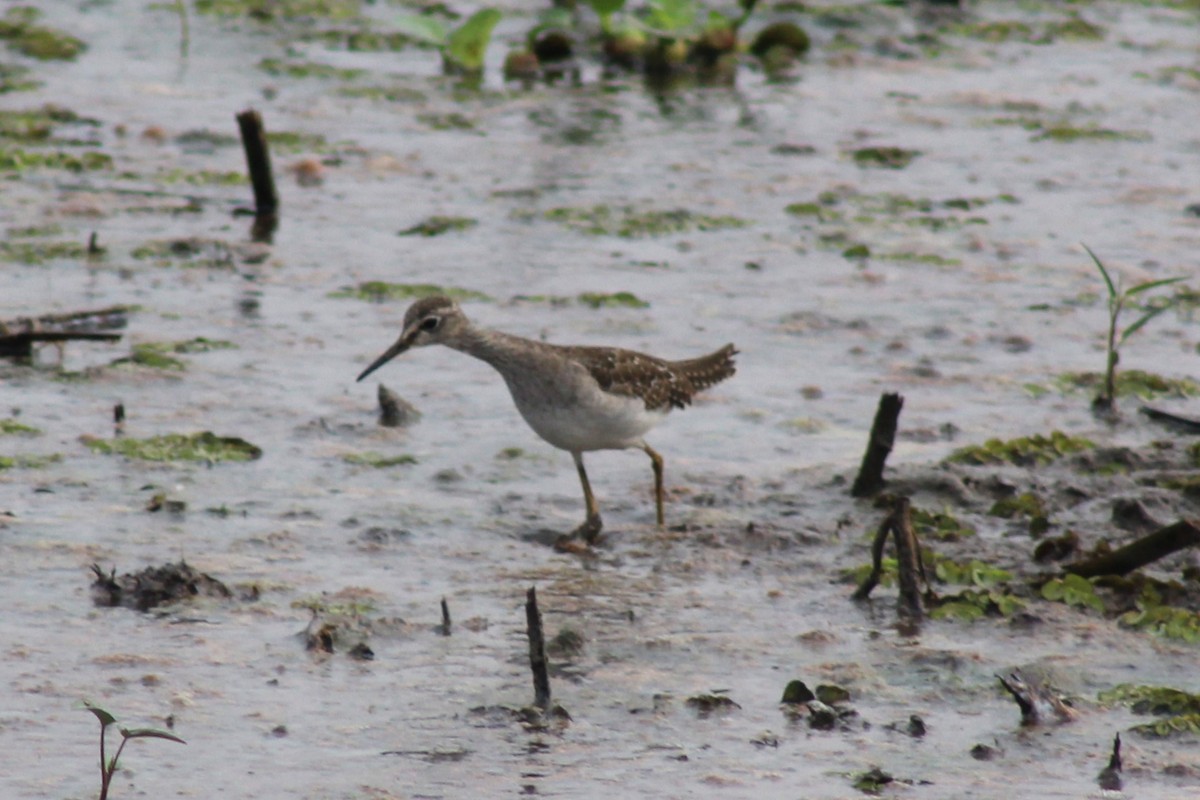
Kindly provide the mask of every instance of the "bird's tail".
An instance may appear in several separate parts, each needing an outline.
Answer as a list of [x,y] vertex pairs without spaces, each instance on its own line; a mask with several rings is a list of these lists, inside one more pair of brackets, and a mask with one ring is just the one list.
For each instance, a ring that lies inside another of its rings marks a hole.
[[736,371],[734,357],[738,352],[732,343],[712,353],[698,358],[676,362],[675,366],[690,382],[694,391],[699,391],[712,386],[734,375]]

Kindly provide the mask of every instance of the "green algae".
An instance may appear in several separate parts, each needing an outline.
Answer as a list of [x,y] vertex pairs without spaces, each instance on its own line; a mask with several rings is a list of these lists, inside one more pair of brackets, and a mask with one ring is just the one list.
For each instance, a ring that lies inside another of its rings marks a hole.
[[115,360],[110,364],[117,366],[128,364],[169,371],[185,371],[186,363],[174,357],[178,354],[189,354],[209,352],[216,350],[236,349],[237,345],[231,342],[220,340],[212,340],[202,337],[197,337],[192,339],[172,342],[146,342],[133,345],[130,356]]
[[902,169],[906,167],[923,152],[916,150],[911,150],[898,147],[867,147],[857,149],[851,152],[851,157],[855,164],[861,167],[870,168]]
[[42,434],[38,428],[18,422],[14,417],[0,419],[0,435],[19,435],[32,436]]
[[1104,601],[1096,592],[1096,587],[1091,580],[1075,574],[1068,574],[1060,578],[1052,578],[1042,585],[1040,592],[1042,597],[1048,601],[1059,602],[1072,607],[1083,608],[1090,608],[1101,613],[1105,612],[1106,608]]
[[141,439],[124,437],[108,440],[86,437],[83,442],[94,452],[112,455],[119,455],[133,459],[156,462],[192,461],[214,463],[223,461],[242,462],[257,459],[262,455],[261,449],[245,440],[234,437],[220,437],[208,431],[192,434],[169,434]]
[[638,211],[629,205],[617,209],[604,204],[588,207],[561,207],[545,211],[542,217],[588,235],[607,235],[633,239],[646,238],[693,231],[711,231],[741,228],[749,225],[749,221],[733,216],[713,216],[696,213],[685,209]]
[[343,456],[343,461],[349,464],[377,468],[387,468],[395,466],[410,465],[418,463],[416,457],[408,454],[404,454],[397,456],[384,456],[376,452],[370,451],[362,453],[351,453]]
[[426,219],[421,222],[400,231],[397,235],[404,236],[414,236],[433,237],[449,232],[466,230],[474,227],[479,223],[476,219],[468,217],[435,215]]
[[51,464],[61,462],[62,454],[49,454],[47,455],[32,455],[0,456],[0,471],[10,469],[41,469]]
[[1123,131],[1099,127],[1094,125],[1078,126],[1062,123],[1046,126],[1039,126],[1039,132],[1030,139],[1035,142],[1048,141],[1067,143],[1082,141],[1131,141],[1140,142],[1149,141],[1153,138],[1150,133],[1145,131]]
[[362,15],[362,0],[195,0],[195,8],[198,13],[224,17],[246,17],[260,22],[285,21],[306,19],[320,19],[334,21],[354,19]]
[[946,462],[973,465],[993,465],[1012,464],[1020,466],[1046,465],[1066,455],[1095,448],[1095,444],[1086,438],[1069,436],[1059,431],[1053,431],[1049,436],[1037,435],[1004,441],[998,438],[989,439],[983,444],[960,448],[947,457]]
[[9,48],[29,57],[41,60],[60,60],[71,61],[87,49],[87,45],[82,40],[56,29],[35,24],[42,17],[42,12],[32,6],[16,6],[9,9],[0,20],[0,39],[6,42]]
[[[1116,375],[1114,388],[1116,397],[1130,396],[1145,400],[1166,397],[1184,398],[1200,396],[1200,383],[1190,378],[1170,378],[1141,370],[1128,369],[1119,371]],[[1094,391],[1100,388],[1104,381],[1104,375],[1096,372],[1067,372],[1058,376],[1055,381],[1055,386],[1063,393],[1078,390]]]
[[958,541],[976,535],[976,529],[961,521],[946,510],[939,512],[929,511],[913,506],[911,510],[911,520],[914,531],[921,540],[929,539],[946,542]]
[[28,77],[30,69],[19,65],[0,63],[0,94],[35,90],[41,86],[42,82]]
[[327,80],[338,80],[348,82],[355,80],[367,74],[367,70],[361,69],[339,68],[324,64],[313,62],[286,61],[278,58],[264,58],[258,63],[258,68],[270,75],[278,77],[303,78],[313,78]]
[[635,308],[648,308],[650,304],[631,293],[622,291],[623,292],[607,293],[586,292],[576,296],[579,302],[593,309],[618,307]]
[[351,298],[378,302],[392,300],[406,300],[435,295],[441,295],[460,301],[479,301],[490,302],[492,298],[485,294],[474,290],[430,284],[393,283],[382,281],[367,281],[352,287],[345,287],[329,294],[329,297],[338,299]]
[[89,257],[88,248],[85,244],[67,241],[8,241],[0,241],[0,261],[33,265],[42,265],[50,261],[63,260],[80,260]]
[[89,171],[112,169],[113,164],[112,156],[98,151],[86,151],[77,155],[61,151],[28,150],[16,147],[0,146],[0,172],[22,172],[33,169],[59,169],[77,173]]

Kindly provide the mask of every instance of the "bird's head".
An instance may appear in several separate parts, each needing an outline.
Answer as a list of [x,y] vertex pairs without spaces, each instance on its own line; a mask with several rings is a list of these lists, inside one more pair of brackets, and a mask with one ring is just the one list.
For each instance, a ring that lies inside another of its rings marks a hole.
[[467,319],[456,302],[448,297],[437,295],[420,299],[411,305],[405,315],[401,334],[395,343],[359,375],[357,380],[361,381],[387,362],[411,348],[444,343],[451,340],[468,325]]

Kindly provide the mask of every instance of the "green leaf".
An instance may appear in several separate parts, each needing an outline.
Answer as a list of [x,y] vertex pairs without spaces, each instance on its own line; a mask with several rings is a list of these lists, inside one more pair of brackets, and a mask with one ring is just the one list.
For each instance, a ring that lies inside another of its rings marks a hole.
[[1091,249],[1085,244],[1080,243],[1092,259],[1100,272],[1106,284],[1109,294],[1110,300],[1114,299],[1118,296],[1118,292],[1107,270]]
[[697,14],[698,6],[695,0],[652,0],[649,4],[649,22],[650,26],[662,32],[669,33],[674,33],[690,27],[693,23]]
[[493,29],[501,18],[501,13],[496,9],[485,8],[472,15],[463,25],[451,32],[447,41],[447,59],[469,71],[476,71],[482,69],[485,54]]
[[187,744],[184,740],[170,732],[158,729],[148,728],[129,729],[121,728],[120,732],[125,739],[144,738],[154,738],[163,739],[176,742],[182,744]]
[[81,707],[93,713],[98,719],[103,727],[116,723],[116,719],[113,715],[104,709],[96,705],[89,700],[85,699],[81,702]]
[[587,0],[587,4],[601,17],[610,16],[622,10],[625,5],[625,0]]
[[425,15],[406,14],[396,18],[394,25],[400,32],[414,39],[439,47],[445,46],[447,41],[447,30],[445,25],[439,20],[431,16]]
[[1162,306],[1152,309],[1124,330],[1120,336],[1118,342],[1118,347],[1123,344],[1130,336],[1154,318],[1170,308],[1169,304],[1168,306]]
[[1177,283],[1186,279],[1182,276],[1171,278],[1146,282],[1133,287],[1125,291],[1126,298],[1149,290],[1163,286]]

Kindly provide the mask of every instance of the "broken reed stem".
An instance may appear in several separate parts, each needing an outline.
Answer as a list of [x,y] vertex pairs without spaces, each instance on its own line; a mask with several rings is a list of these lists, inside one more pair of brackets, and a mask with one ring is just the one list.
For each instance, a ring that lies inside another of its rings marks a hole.
[[541,616],[538,606],[535,587],[530,587],[527,592],[526,611],[531,667],[535,692],[534,704],[543,710],[549,709],[551,695]]
[[895,393],[886,393],[881,396],[871,430],[868,443],[859,472],[852,486],[851,495],[855,497],[868,497],[880,491],[884,485],[883,472],[886,460],[893,447],[898,426],[898,418],[903,405],[903,397]]
[[261,115],[255,110],[249,109],[236,115],[240,131],[255,199],[255,213],[257,217],[268,217],[276,215],[278,208],[278,197],[272,174],[269,152]]
[[872,570],[853,595],[853,599],[859,601],[867,599],[874,588],[878,585],[882,570],[882,558],[888,534],[892,535],[895,544],[898,566],[899,600],[900,612],[907,617],[919,619],[924,615],[920,584],[925,578],[918,541],[911,523],[911,508],[909,498],[899,497],[894,500],[892,509],[880,524],[872,544]]
[[440,630],[441,635],[446,636],[451,636],[451,619],[447,601],[444,597],[441,600],[441,604],[442,622]]
[[1161,528],[1110,553],[1064,567],[1064,571],[1088,578],[1103,575],[1125,575],[1157,560],[1186,548],[1200,546],[1200,528],[1192,520],[1182,519],[1168,526]]

